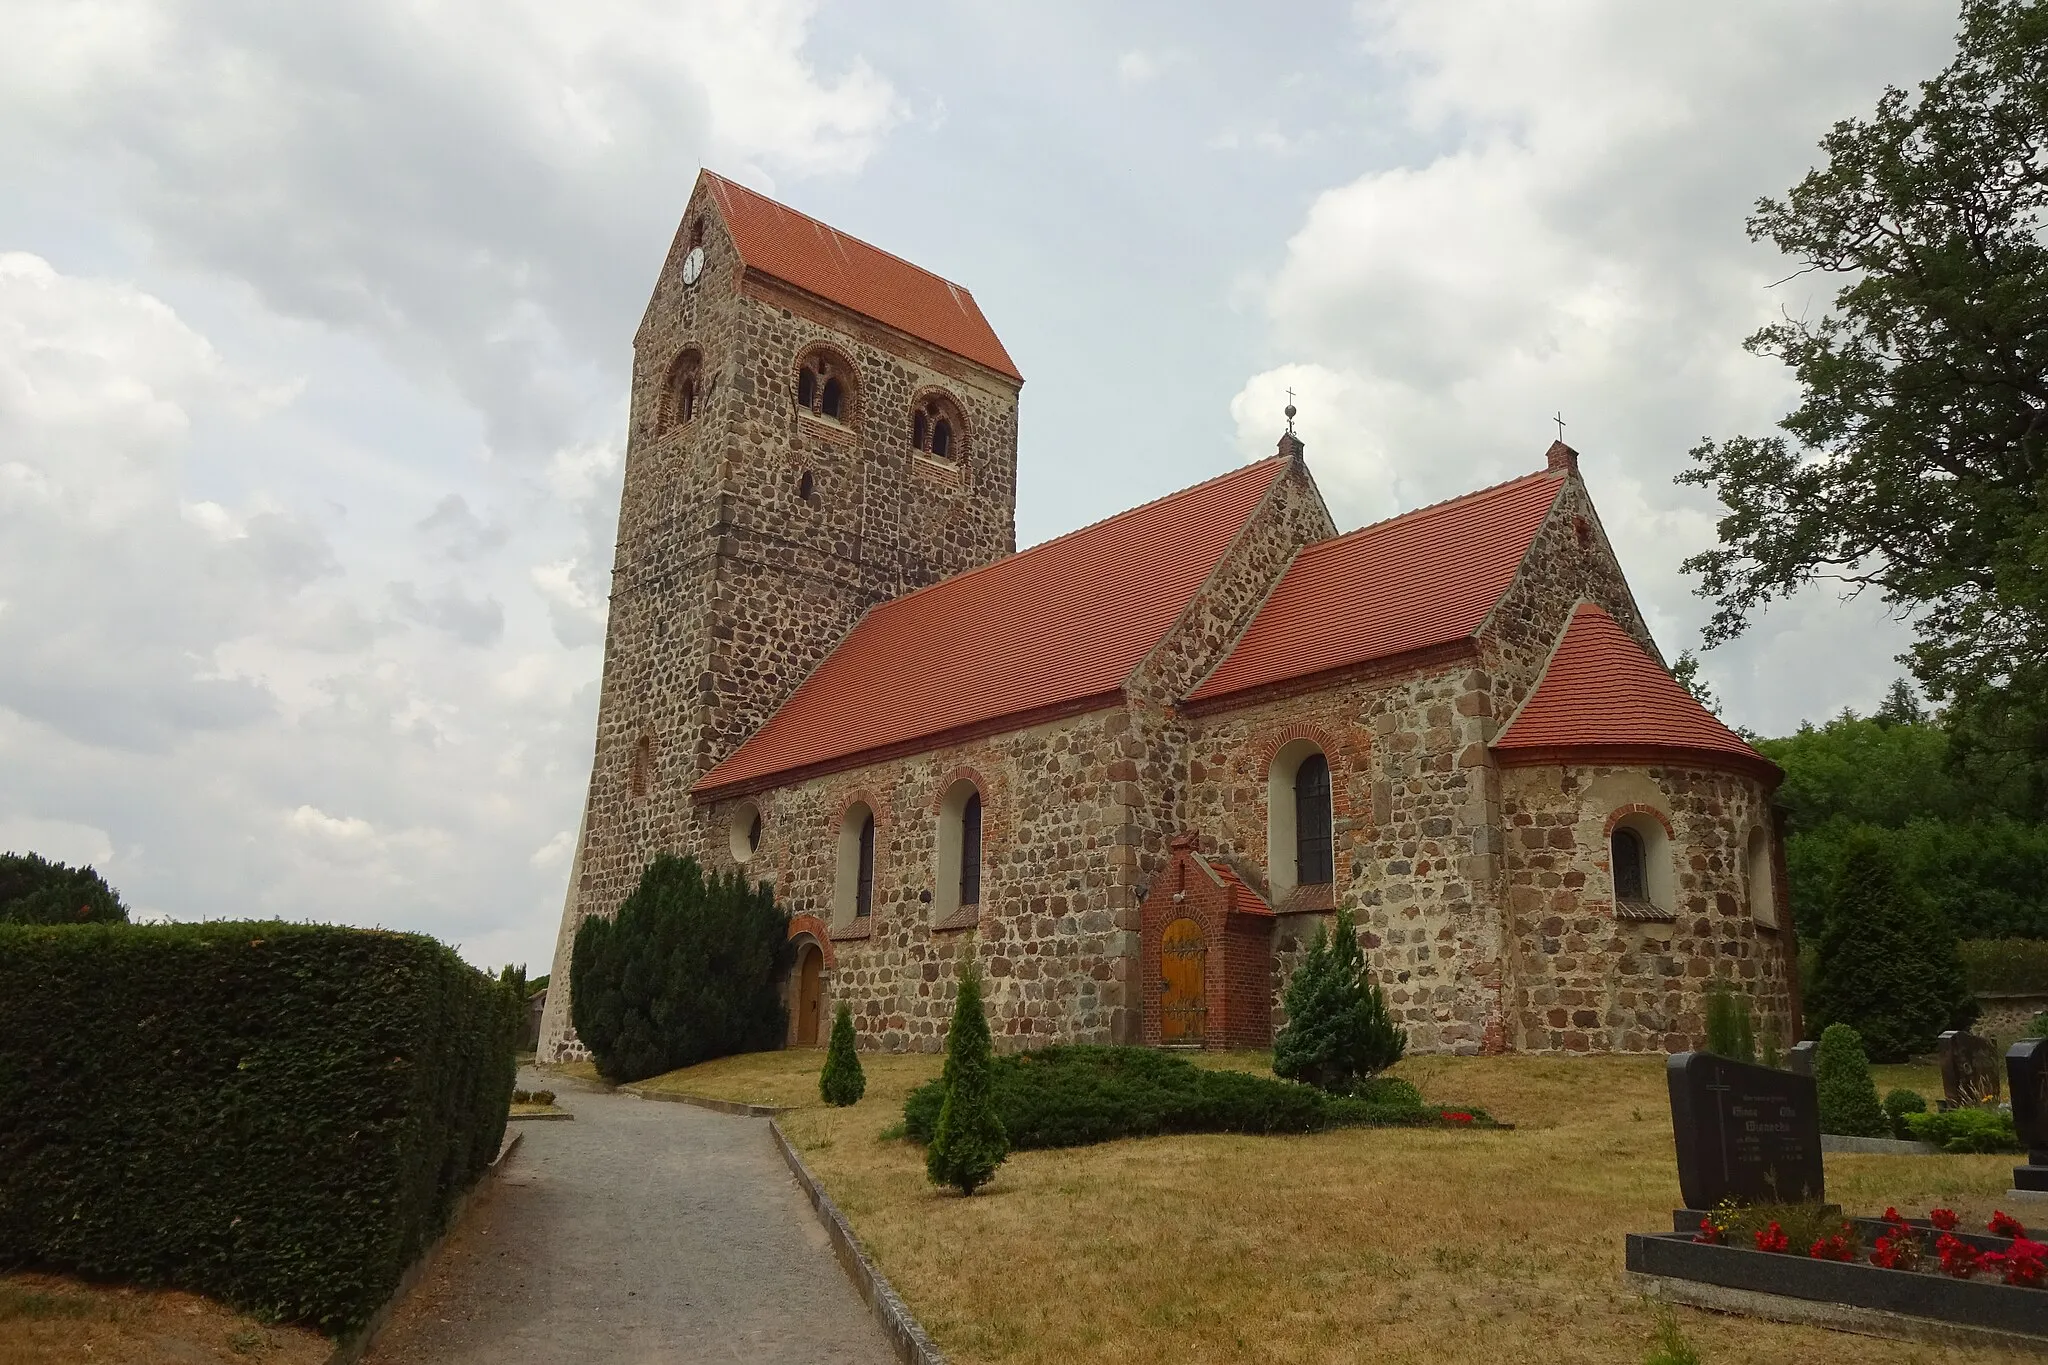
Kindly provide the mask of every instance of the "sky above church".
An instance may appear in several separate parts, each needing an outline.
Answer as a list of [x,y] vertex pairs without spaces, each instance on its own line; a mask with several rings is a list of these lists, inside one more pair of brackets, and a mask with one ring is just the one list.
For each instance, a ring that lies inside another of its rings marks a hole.
[[[1824,310],[1832,290],[1745,237],[1744,214],[1807,170],[1826,127],[1946,64],[1956,15],[1929,0],[1304,3],[1270,10],[1225,3],[655,3],[0,0],[0,486],[0,845],[98,865],[144,915],[313,919],[427,930],[481,963],[550,961],[591,752],[633,330],[700,164],[969,286],[1023,372],[1018,534],[1028,545],[1272,451],[1292,387],[1311,466],[1343,529],[1538,468],[1560,411],[1605,524],[1667,656],[1694,645],[1709,609],[1676,566],[1713,540],[1713,497],[1671,482],[1701,436],[1765,432],[1796,396],[1783,369],[1740,348],[1761,322]],[[1770,734],[1881,698],[1909,635],[1876,604],[1816,589],[1705,659],[1728,721]]]

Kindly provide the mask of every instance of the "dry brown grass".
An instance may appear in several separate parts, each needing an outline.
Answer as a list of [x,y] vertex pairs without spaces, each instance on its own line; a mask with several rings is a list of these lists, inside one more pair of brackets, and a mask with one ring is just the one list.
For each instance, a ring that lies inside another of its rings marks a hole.
[[[1397,1069],[1436,1103],[1476,1103],[1518,1126],[1515,1131],[1353,1130],[1303,1137],[1182,1136],[1013,1155],[990,1188],[970,1200],[928,1186],[917,1147],[878,1136],[899,1121],[902,1096],[939,1069],[937,1056],[867,1057],[868,1097],[847,1111],[819,1105],[815,1081],[824,1053],[793,1051],[731,1058],[660,1078],[660,1087],[723,1098],[804,1106],[781,1121],[895,1285],[950,1357],[961,1362],[1170,1361],[1641,1362],[1655,1330],[1655,1310],[1622,1286],[1622,1234],[1667,1227],[1677,1192],[1661,1059],[1413,1058]],[[1984,1218],[2007,1188],[2011,1157],[1828,1157],[1830,1195],[1857,1212],[1945,1204]],[[1796,1360],[1803,1365],[2020,1360],[2003,1352],[1917,1346],[1680,1310],[1682,1326],[1709,1363]],[[1878,1082],[1939,1093],[1929,1075],[1888,1067]],[[1263,1053],[1203,1057],[1210,1065],[1264,1066]]]
[[0,1365],[70,1365],[82,1361],[108,1365],[162,1365],[166,1362],[260,1362],[264,1365],[323,1365],[333,1350],[333,1341],[309,1329],[263,1324],[208,1298],[186,1293],[96,1285],[61,1276],[21,1273],[0,1276]]

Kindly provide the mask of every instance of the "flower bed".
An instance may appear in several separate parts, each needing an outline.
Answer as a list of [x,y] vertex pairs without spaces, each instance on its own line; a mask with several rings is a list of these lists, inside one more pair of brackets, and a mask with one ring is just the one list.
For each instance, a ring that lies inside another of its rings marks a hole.
[[1935,1208],[1926,1219],[1907,1219],[1891,1208],[1880,1219],[1841,1218],[1838,1210],[1813,1205],[1761,1210],[1718,1209],[1708,1214],[1680,1212],[1681,1231],[1627,1237],[1626,1265],[1629,1272],[1760,1294],[1836,1305],[2048,1340],[2048,1247],[2029,1238],[2020,1222],[2000,1212],[1981,1235],[1959,1227],[1954,1212]]

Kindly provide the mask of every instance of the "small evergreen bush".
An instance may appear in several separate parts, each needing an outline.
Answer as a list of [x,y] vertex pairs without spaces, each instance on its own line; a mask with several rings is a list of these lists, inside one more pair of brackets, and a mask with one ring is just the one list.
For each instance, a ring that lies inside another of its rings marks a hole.
[[[1445,1110],[1426,1105],[1412,1083],[1382,1076],[1361,1083],[1355,1096],[1332,1096],[1309,1086],[1243,1072],[1202,1067],[1172,1053],[1137,1047],[1064,1045],[996,1058],[993,1089],[996,1108],[1014,1150],[1079,1146],[1130,1137],[1199,1132],[1304,1133],[1340,1126],[1464,1125],[1444,1117]],[[922,1143],[931,1139],[943,1098],[943,1081],[933,1081],[913,1091],[904,1104],[905,1135]],[[1482,1110],[1464,1108],[1477,1126],[1491,1123]]]
[[1319,924],[1306,957],[1289,982],[1284,999],[1287,1021],[1274,1041],[1274,1074],[1335,1094],[1350,1093],[1360,1081],[1398,1063],[1405,1050],[1405,1034],[1392,1020],[1380,988],[1368,978],[1349,908],[1338,909],[1333,931]]
[[1725,979],[1715,978],[1708,986],[1705,1003],[1706,1049],[1709,1053],[1754,1065],[1756,1058],[1753,1020],[1748,997],[1736,991]]
[[789,963],[787,919],[765,884],[750,890],[739,871],[706,877],[694,858],[663,854],[652,861],[613,919],[593,914],[579,926],[571,954],[571,1021],[604,1078],[617,1085],[730,1054],[775,1048],[783,1044],[788,1022],[779,987]]
[[943,1096],[927,1150],[927,1174],[932,1183],[955,1186],[966,1197],[988,1182],[1007,1156],[1010,1144],[994,1102],[993,1049],[983,1005],[980,974],[970,961],[960,977],[956,1005],[949,1028],[941,1081]]
[[1814,1068],[1822,1132],[1839,1136],[1889,1137],[1892,1129],[1878,1098],[1861,1039],[1855,1029],[1845,1024],[1832,1024],[1823,1031],[1816,1050]]
[[1905,1119],[1909,1115],[1928,1112],[1928,1104],[1924,1097],[1910,1089],[1896,1088],[1886,1093],[1882,1106],[1892,1128],[1892,1135],[1903,1140],[1912,1138]]
[[47,925],[126,922],[129,915],[117,892],[91,867],[77,868],[44,859],[35,853],[19,854],[0,854],[0,923]]
[[1955,937],[1932,902],[1906,878],[1891,839],[1881,831],[1861,831],[1846,842],[1832,902],[1819,939],[1817,967],[1810,1002],[1812,1017],[1826,1024],[1846,1024],[1856,1029],[1869,1056],[1881,1061],[1898,1061],[1932,1048],[1939,1031],[1967,1025],[1977,1013],[1965,976]]
[[1934,1144],[1950,1153],[2016,1153],[2023,1150],[2011,1114],[2005,1111],[1976,1108],[1960,1108],[1943,1112],[1908,1114],[1904,1121],[1911,1137]]
[[865,1076],[857,1054],[855,1033],[850,1006],[842,1001],[837,1008],[826,1059],[820,1074],[820,1095],[827,1103],[841,1107],[854,1105],[862,1098],[865,1088]]

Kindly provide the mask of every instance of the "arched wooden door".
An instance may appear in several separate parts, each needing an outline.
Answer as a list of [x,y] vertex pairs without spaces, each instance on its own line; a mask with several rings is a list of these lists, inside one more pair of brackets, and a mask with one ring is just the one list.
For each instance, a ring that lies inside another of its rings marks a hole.
[[1205,975],[1206,943],[1200,923],[1191,918],[1180,918],[1167,924],[1162,933],[1161,1043],[1169,1045],[1202,1045],[1204,1038],[1206,1015]]
[[822,953],[815,944],[806,944],[801,951],[797,980],[796,1023],[796,1043],[801,1046],[816,1046],[819,1042],[820,1024]]

